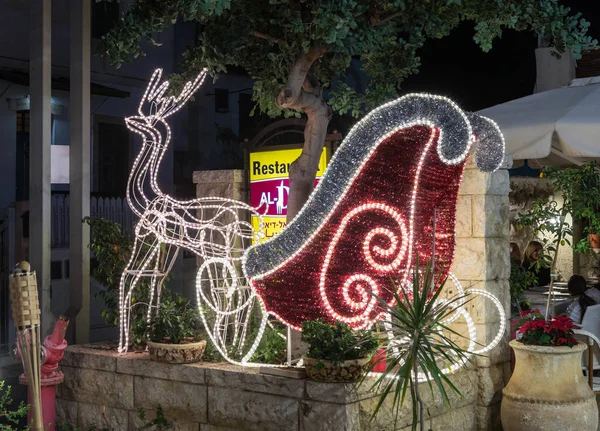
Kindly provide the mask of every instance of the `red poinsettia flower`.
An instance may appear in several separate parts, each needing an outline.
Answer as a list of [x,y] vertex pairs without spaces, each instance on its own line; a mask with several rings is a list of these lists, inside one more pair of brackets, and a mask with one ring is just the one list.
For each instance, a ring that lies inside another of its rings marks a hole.
[[569,317],[565,316],[550,317],[549,320],[545,320],[538,308],[534,310],[521,313],[522,321],[522,325],[517,329],[520,335],[519,340],[525,344],[538,345],[552,345],[561,346],[566,345],[571,346],[578,343],[573,336],[573,329],[578,328]]

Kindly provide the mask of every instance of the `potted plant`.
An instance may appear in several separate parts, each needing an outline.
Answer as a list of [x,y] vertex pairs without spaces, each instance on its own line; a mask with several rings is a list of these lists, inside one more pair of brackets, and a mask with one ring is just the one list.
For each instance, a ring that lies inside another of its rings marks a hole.
[[555,191],[559,192],[568,206],[574,220],[579,220],[583,226],[583,237],[574,247],[577,252],[588,253],[592,249],[600,249],[600,166],[595,162],[590,162],[581,166],[562,169],[555,167],[545,168],[543,172],[552,182]]
[[584,222],[584,233],[587,233],[587,239],[591,249],[600,249],[600,166],[595,162],[589,162],[579,168],[580,180],[577,186],[577,191],[575,197],[576,204],[575,206],[576,212],[575,216]]
[[[393,415],[396,419],[408,392],[412,403],[412,430],[424,430],[425,423],[424,414],[426,408],[419,390],[419,383],[426,380],[432,393],[435,387],[445,406],[450,407],[449,391],[453,391],[460,395],[460,391],[447,376],[443,370],[449,370],[451,364],[468,362],[469,353],[459,345],[463,337],[447,325],[457,311],[456,305],[464,304],[468,295],[456,295],[447,299],[444,292],[445,280],[434,279],[433,272],[428,265],[424,271],[420,270],[418,261],[413,269],[410,286],[400,290],[392,283],[394,298],[393,306],[380,301],[389,319],[384,323],[392,337],[388,339],[384,346],[387,353],[385,369],[372,384],[372,389],[381,394],[371,419],[376,416],[388,396],[392,397]],[[369,364],[368,372],[373,371],[379,364],[376,360]],[[359,384],[364,384],[367,380],[363,378]],[[429,376],[425,380],[420,375]]]
[[379,347],[374,355],[372,359],[372,364],[371,371],[377,373],[385,372],[386,368],[386,364],[387,352],[385,345],[387,338],[387,334],[384,328],[380,328],[384,325],[382,325],[378,322],[375,326],[375,334],[379,342]]
[[516,355],[516,365],[510,381],[504,389],[501,408],[501,418],[504,429],[515,431],[556,431],[570,429],[581,431],[596,430],[598,423],[598,410],[595,395],[588,385],[581,370],[581,356],[587,345],[577,343],[572,330],[576,327],[570,318],[563,316],[545,319],[538,309],[521,312],[522,320],[517,332],[517,339],[509,342]]
[[355,331],[345,323],[337,322],[333,324],[320,321],[307,321],[302,324],[302,339],[308,346],[307,352],[303,359],[308,377],[314,380],[326,382],[352,382],[361,378],[379,345],[377,337],[371,331]]
[[566,244],[571,245],[569,239],[573,234],[572,227],[566,218],[567,214],[572,214],[574,205],[572,188],[570,190],[562,180],[555,183],[555,190],[561,192],[563,201],[561,206],[556,200],[547,201],[543,197],[533,202],[530,209],[519,214],[517,225],[520,230],[528,226],[534,230],[534,235],[545,239],[546,246],[542,249],[542,254],[533,267],[527,269],[532,270],[535,274],[542,266],[550,268],[550,275],[549,292],[546,307],[546,316],[547,318],[551,305],[551,301],[554,297],[553,292],[555,278],[551,274],[555,274],[558,254],[560,247]]
[[166,292],[161,295],[161,302],[157,314],[150,320],[148,347],[151,359],[161,362],[180,363],[191,363],[200,361],[206,347],[206,340],[200,340],[196,328],[198,321],[198,312],[195,306],[183,297]]

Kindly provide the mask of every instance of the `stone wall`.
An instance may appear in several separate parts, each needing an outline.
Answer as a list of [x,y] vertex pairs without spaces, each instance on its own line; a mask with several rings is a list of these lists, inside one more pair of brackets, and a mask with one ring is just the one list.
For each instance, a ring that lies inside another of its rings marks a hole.
[[[452,272],[457,276],[464,288],[471,288],[484,290],[496,296],[504,306],[506,316],[510,317],[510,297],[508,281],[510,273],[509,250],[509,176],[507,170],[502,169],[492,174],[485,174],[476,169],[473,163],[469,162],[466,166],[458,198],[456,237],[456,250]],[[478,380],[477,393],[477,426],[479,430],[501,430],[500,417],[501,392],[510,377],[510,361],[509,334],[506,330],[502,341],[490,354],[476,358]],[[468,311],[473,319],[477,332],[477,341],[483,345],[489,344],[497,333],[500,323],[500,315],[492,302],[481,297],[467,303]],[[456,328],[460,333],[467,334],[467,327],[458,323]]]
[[[95,346],[70,346],[67,350],[61,367],[65,375],[65,382],[57,388],[57,423],[78,426],[85,430],[90,425],[117,431],[133,431],[139,426],[138,411],[143,408],[147,418],[153,418],[157,407],[162,407],[168,420],[174,424],[174,430],[197,431],[269,430],[280,431],[316,431],[409,430],[412,417],[409,399],[401,410],[395,427],[389,401],[385,403],[377,417],[370,421],[378,399],[365,385],[356,389],[353,384],[326,383],[260,374],[258,368],[245,368],[223,363],[217,364],[202,363],[186,365],[171,365],[150,361],[147,354],[131,353],[120,356],[112,350],[102,350]],[[476,430],[477,392],[477,371],[464,370],[452,376],[452,380],[461,392],[462,396],[450,392],[452,410],[443,407],[439,395],[432,396],[426,385],[421,385],[421,392],[431,416],[426,424],[437,430],[452,431]]]
[[[456,233],[457,242],[456,251],[452,272],[458,277],[464,287],[486,290],[496,296],[504,306],[506,317],[510,317],[510,298],[508,280],[510,273],[509,250],[510,227],[509,222],[509,177],[506,168],[492,174],[480,173],[471,161],[467,165],[459,192]],[[474,403],[466,402],[456,405],[448,413],[461,427],[455,428],[443,426],[439,429],[462,429],[501,430],[500,417],[501,392],[510,377],[510,362],[509,333],[506,329],[501,343],[489,355],[476,358],[476,369],[464,383],[467,390],[473,397]],[[214,173],[208,172],[195,173],[194,178],[199,196],[217,195],[240,199],[244,194],[242,176],[234,171],[219,171]],[[488,344],[496,334],[500,324],[500,316],[495,307],[489,300],[479,298],[469,303],[469,311],[477,329],[477,341],[482,344]],[[370,424],[363,418],[369,414],[359,413],[360,422],[356,422],[356,408],[360,412],[369,410],[369,402],[365,400],[358,403],[347,400],[342,404],[343,416],[347,417],[348,427],[338,429],[385,429],[384,424],[376,421]],[[301,401],[300,416],[305,417],[307,411],[314,411],[309,400]],[[457,322],[456,328],[460,333],[467,334],[467,327]],[[410,422],[403,422],[400,426],[408,426]],[[222,188],[225,194],[216,194]],[[300,427],[305,423],[300,420]]]

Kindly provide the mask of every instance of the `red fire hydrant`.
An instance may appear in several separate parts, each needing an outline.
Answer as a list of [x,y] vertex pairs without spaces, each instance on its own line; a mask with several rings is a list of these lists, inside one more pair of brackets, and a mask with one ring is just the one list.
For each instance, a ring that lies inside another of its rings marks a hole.
[[[60,316],[51,335],[46,338],[43,344],[44,357],[41,367],[41,386],[42,412],[44,427],[45,431],[55,431],[55,414],[56,386],[64,381],[64,374],[58,370],[58,364],[62,360],[67,344],[65,336],[69,321],[68,317],[64,316]],[[24,373],[19,376],[19,382],[24,385],[27,385],[27,379]],[[28,418],[28,422],[31,423],[31,409]]]

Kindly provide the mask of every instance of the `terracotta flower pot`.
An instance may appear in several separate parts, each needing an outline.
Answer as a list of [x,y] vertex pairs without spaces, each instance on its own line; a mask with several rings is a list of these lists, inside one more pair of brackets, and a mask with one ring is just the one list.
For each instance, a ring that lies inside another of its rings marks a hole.
[[329,382],[354,382],[361,378],[366,371],[371,358],[369,357],[353,360],[348,360],[335,365],[333,362],[326,360],[320,360],[304,356],[303,361],[308,377],[316,381]]
[[516,364],[512,377],[503,391],[501,410],[502,425],[505,431],[596,431],[598,424],[598,410],[595,395],[588,385],[581,368],[581,357],[587,346],[581,343],[572,347],[530,346],[514,340],[509,343],[516,355]]
[[181,364],[198,362],[201,360],[206,347],[206,340],[183,344],[174,344],[160,343],[149,341],[147,343],[151,359],[160,362],[164,362]]

